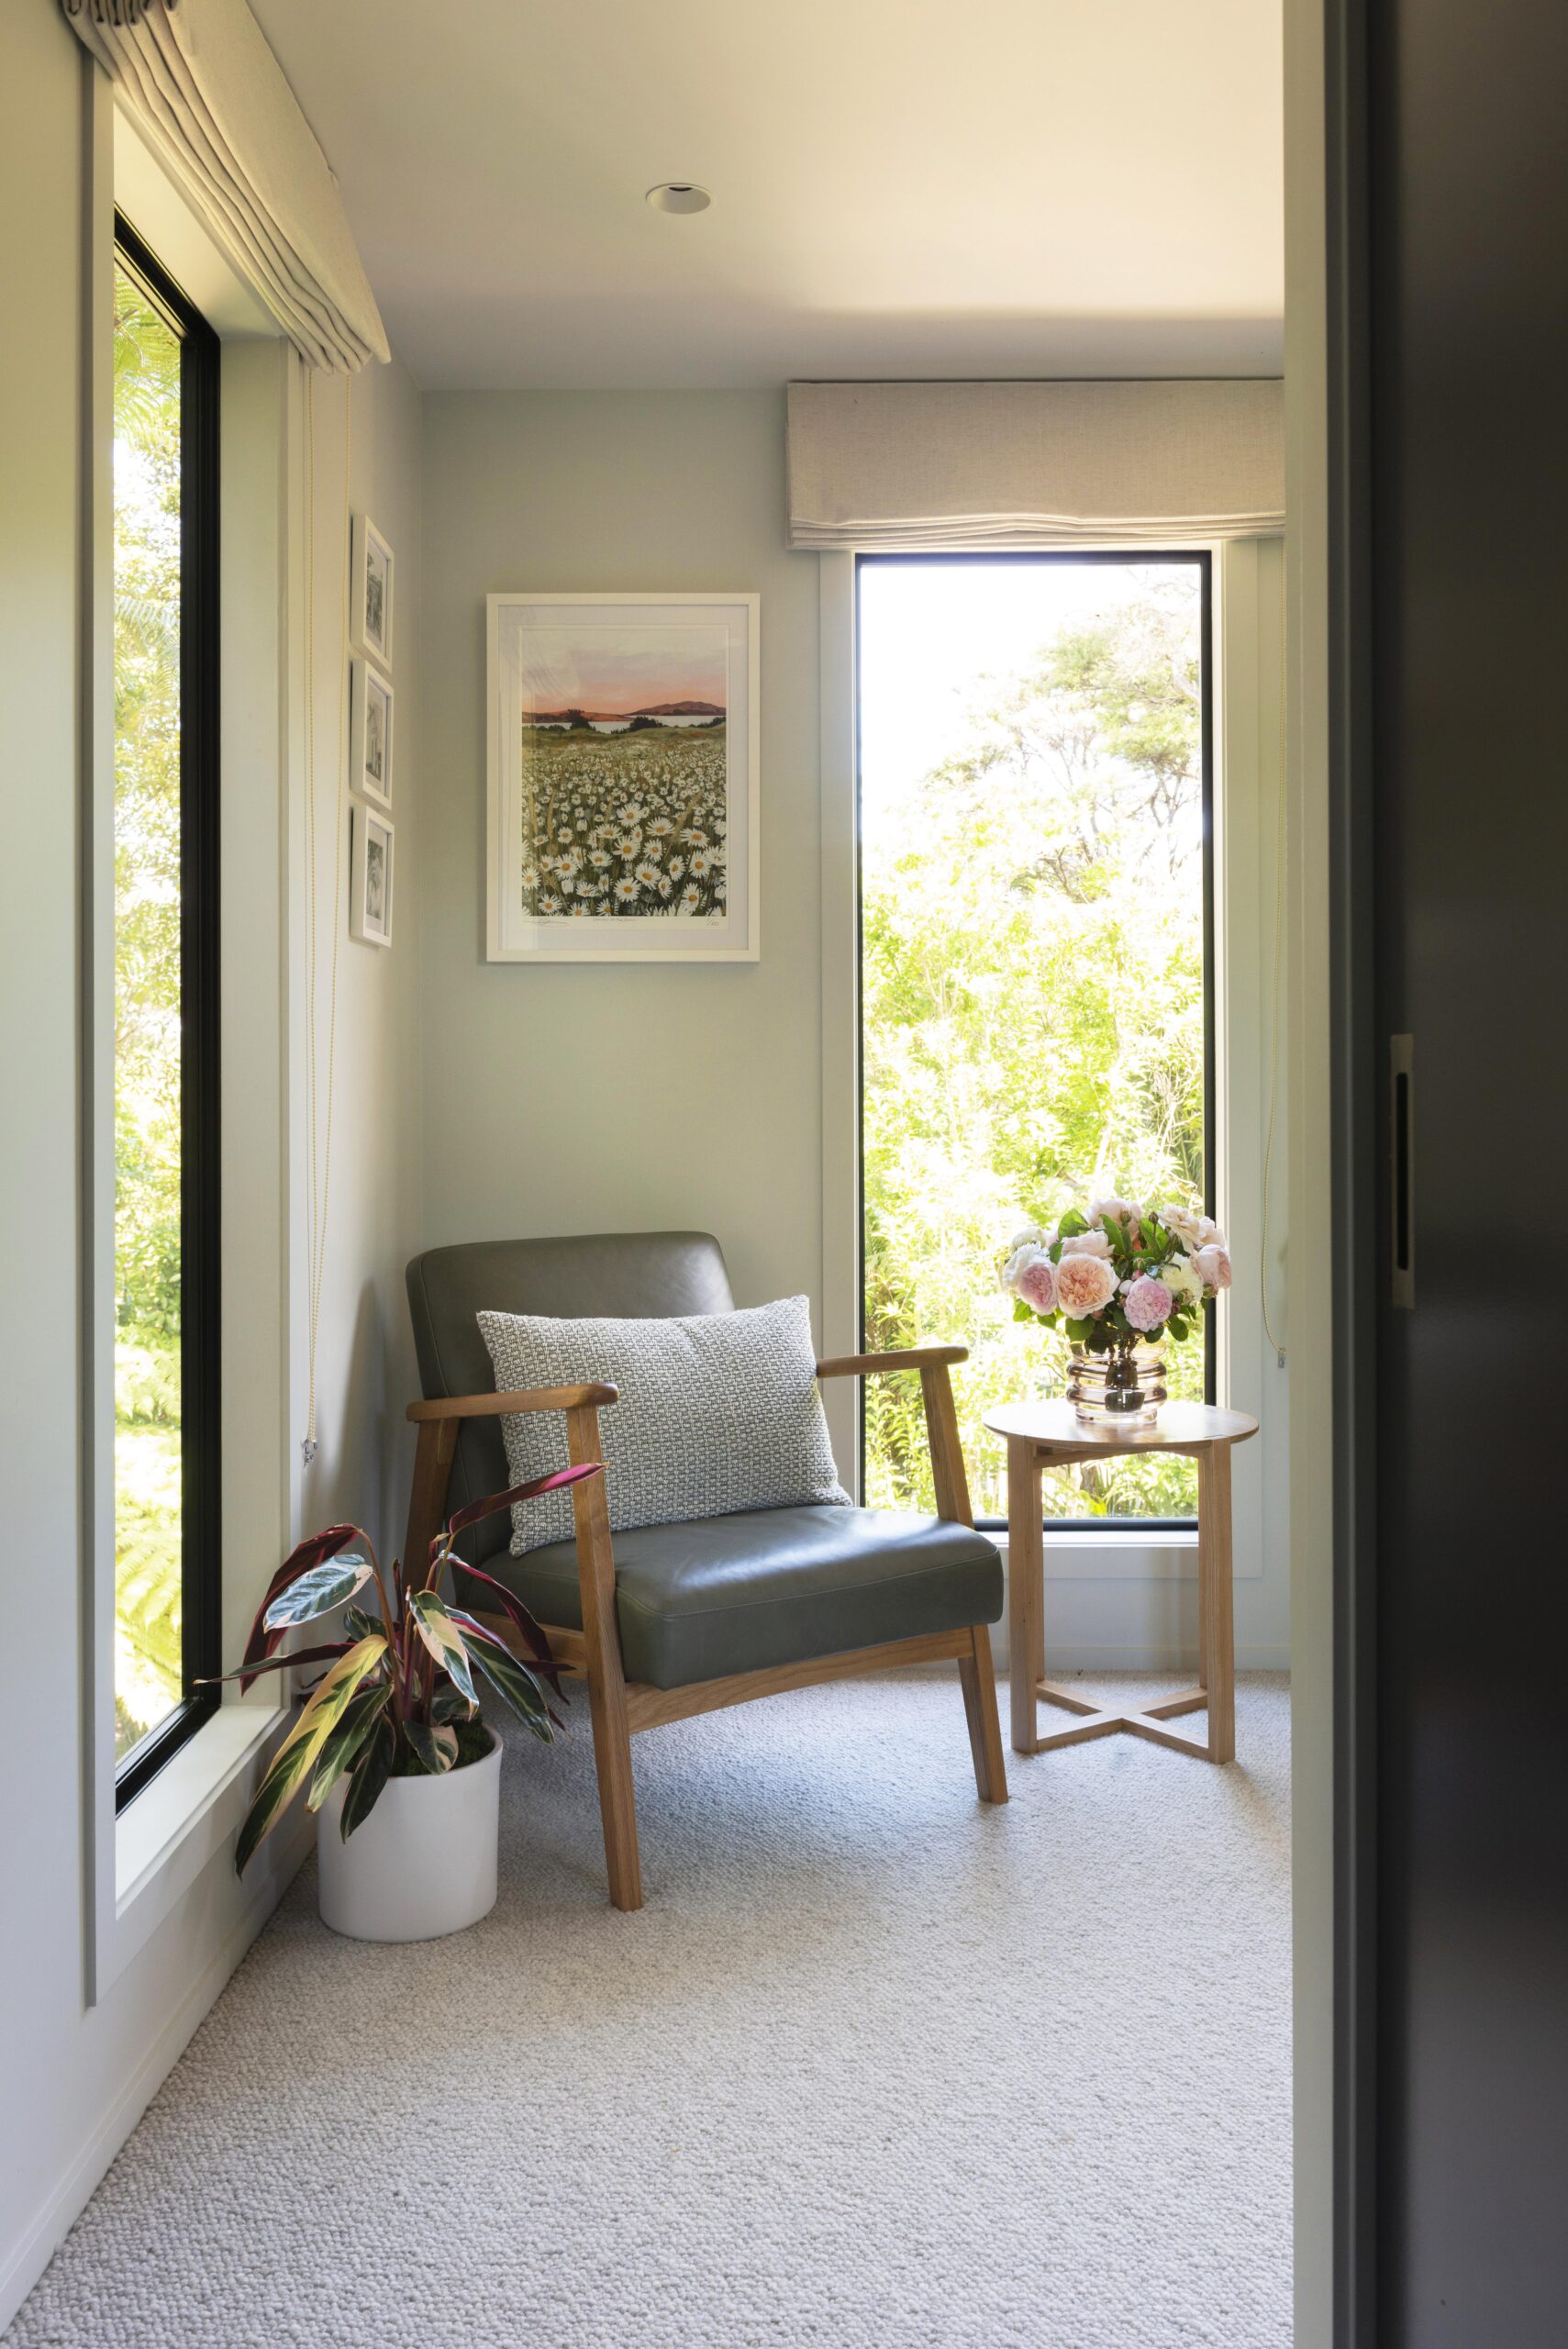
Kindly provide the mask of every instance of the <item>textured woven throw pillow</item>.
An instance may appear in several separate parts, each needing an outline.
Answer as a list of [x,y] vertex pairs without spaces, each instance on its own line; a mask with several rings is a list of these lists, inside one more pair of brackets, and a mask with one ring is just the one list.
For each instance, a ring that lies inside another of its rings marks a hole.
[[[751,1309],[671,1319],[562,1319],[483,1311],[476,1317],[493,1362],[497,1392],[599,1382],[615,1385],[621,1399],[600,1414],[606,1500],[612,1530],[780,1507],[851,1504],[840,1484],[817,1384],[807,1298],[799,1296]],[[502,1426],[512,1479],[520,1484],[565,1463],[564,1418],[551,1412],[504,1416]],[[572,1535],[570,1497],[553,1494],[514,1508],[512,1551],[516,1555]]]

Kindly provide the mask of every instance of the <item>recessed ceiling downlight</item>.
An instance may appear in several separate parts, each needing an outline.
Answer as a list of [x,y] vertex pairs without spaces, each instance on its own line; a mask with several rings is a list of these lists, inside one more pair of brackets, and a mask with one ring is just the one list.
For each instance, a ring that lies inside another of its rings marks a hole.
[[652,208],[665,213],[682,215],[694,214],[708,208],[712,200],[707,190],[692,182],[673,181],[657,184],[647,192],[646,201]]

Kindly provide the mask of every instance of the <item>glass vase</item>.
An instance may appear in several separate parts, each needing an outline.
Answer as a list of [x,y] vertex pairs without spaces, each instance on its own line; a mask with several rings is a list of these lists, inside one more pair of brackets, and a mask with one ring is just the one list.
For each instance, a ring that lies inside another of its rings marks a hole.
[[1151,1423],[1168,1395],[1163,1349],[1132,1339],[1099,1353],[1076,1346],[1073,1347],[1066,1386],[1067,1399],[1073,1403],[1078,1419],[1087,1424],[1131,1427]]

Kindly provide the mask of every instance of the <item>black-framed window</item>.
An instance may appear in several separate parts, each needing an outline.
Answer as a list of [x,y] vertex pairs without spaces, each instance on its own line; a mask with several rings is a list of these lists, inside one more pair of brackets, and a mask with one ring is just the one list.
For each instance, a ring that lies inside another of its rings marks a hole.
[[[987,1279],[1013,1231],[1105,1174],[1143,1196],[1213,1208],[1215,1000],[1211,558],[1203,551],[860,556],[856,562],[862,1343],[873,1352],[940,1334],[968,1341],[972,1359],[955,1374],[962,1431],[978,1521],[1005,1523],[1005,1448],[983,1428],[985,1409],[1060,1387],[1066,1341],[1016,1323]],[[1045,1480],[1051,1520],[1140,1531],[1188,1528],[1196,1515],[1192,1464],[1164,1455]],[[862,1407],[865,1497],[890,1507],[930,1506],[920,1404],[908,1381],[868,1382]],[[1213,1330],[1171,1356],[1173,1392],[1214,1399]]]
[[127,221],[117,217],[114,282],[114,1007],[115,1684],[117,1802],[122,1809],[217,1704],[216,1690],[196,1684],[222,1668],[219,1419],[218,513],[219,345],[216,333]]

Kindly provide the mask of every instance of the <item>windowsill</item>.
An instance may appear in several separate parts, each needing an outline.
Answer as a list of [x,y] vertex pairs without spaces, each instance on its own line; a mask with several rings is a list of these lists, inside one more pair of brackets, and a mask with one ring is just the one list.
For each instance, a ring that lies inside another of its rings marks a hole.
[[[1097,1548],[1118,1543],[1137,1547],[1181,1546],[1196,1544],[1198,1530],[1195,1520],[1186,1525],[1162,1523],[1144,1526],[1124,1520],[1095,1523],[1046,1517],[1042,1520],[1044,1537],[1048,1543]],[[1004,1520],[984,1520],[976,1529],[1004,1544],[1009,1538],[1009,1526]]]
[[[1055,1530],[1050,1519],[1044,1522],[1044,1569],[1046,1579],[1153,1581],[1196,1578],[1198,1530],[1162,1528],[1146,1531],[1106,1528]],[[1009,1552],[1008,1532],[1002,1527],[982,1528],[1007,1561]]]
[[97,1974],[99,1993],[137,1954],[191,1885],[236,1832],[250,1799],[265,1753],[289,1717],[291,1708],[235,1702],[225,1705],[191,1737],[117,1819],[115,1829],[115,1904],[107,1933],[100,1932]]

